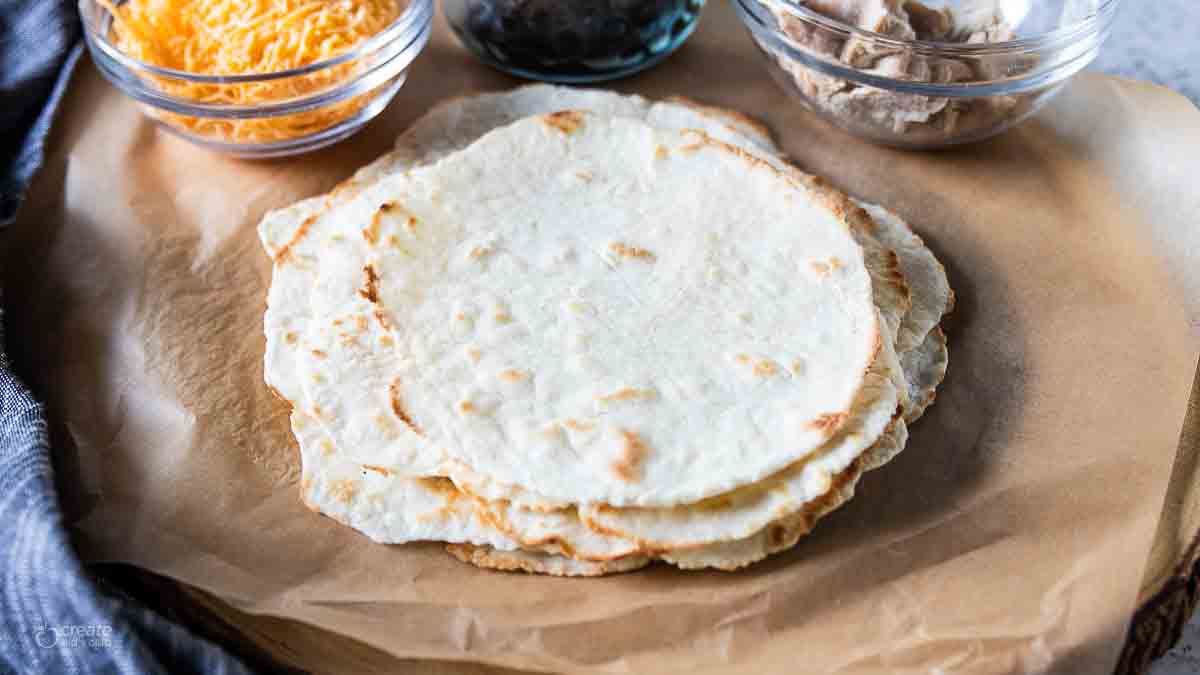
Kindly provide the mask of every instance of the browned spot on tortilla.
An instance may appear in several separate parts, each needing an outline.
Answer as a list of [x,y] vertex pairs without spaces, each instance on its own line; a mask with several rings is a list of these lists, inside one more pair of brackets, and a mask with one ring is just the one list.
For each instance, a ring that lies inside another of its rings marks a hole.
[[874,220],[866,210],[856,205],[854,205],[846,210],[848,223],[852,229],[860,230],[864,230],[871,233],[878,233],[880,230],[879,224]]
[[311,416],[315,418],[320,418],[323,414],[323,410],[320,406],[314,405],[311,410]]
[[459,412],[463,414],[472,414],[478,411],[473,402],[469,400],[462,400],[457,405]]
[[783,545],[786,539],[787,533],[787,529],[782,525],[777,523],[771,525],[768,530],[768,538],[771,544],[777,547]]
[[509,382],[518,382],[527,379],[529,376],[527,372],[512,368],[501,371],[498,375],[499,379]]
[[362,315],[355,315],[355,327],[361,332],[366,330],[368,325],[368,321],[366,316]]
[[451,502],[463,496],[451,480],[444,477],[423,477],[415,479],[431,492],[439,493]]
[[369,264],[364,266],[365,282],[363,287],[358,290],[358,294],[365,299],[372,303],[378,303],[378,282],[379,278],[373,266]]
[[487,256],[492,253],[492,249],[490,247],[474,246],[469,253],[469,257],[474,260],[479,260]]
[[335,453],[335,448],[332,442],[327,439],[321,440],[320,446],[323,456],[330,456]]
[[809,263],[811,267],[818,276],[824,277],[829,275],[831,270],[828,264],[820,261],[813,261]]
[[622,444],[620,456],[611,466],[615,474],[621,479],[627,482],[633,482],[637,480],[641,463],[649,451],[639,434],[623,429],[620,433],[622,440]]
[[712,511],[726,509],[732,507],[733,503],[733,498],[728,495],[719,495],[696,502],[695,507],[701,511]]
[[[388,319],[388,313],[384,312],[379,306],[370,314],[375,317],[381,327],[385,330],[391,330],[391,323]],[[384,335],[383,337],[379,337],[379,341],[386,345],[391,345],[391,335]]]
[[375,416],[374,420],[377,426],[386,432],[387,431],[393,431],[393,420],[382,413]]
[[394,341],[393,337],[389,334],[383,334],[379,340],[382,346],[389,347],[394,345]]
[[379,474],[386,477],[391,475],[392,472],[387,468],[375,465],[367,464],[363,464],[362,467],[365,470],[371,471]]
[[400,239],[394,235],[388,235],[385,239],[385,245],[392,247],[398,247],[400,243]]
[[315,373],[311,375],[311,380],[316,383],[321,383],[325,381],[324,376],[319,373]]
[[589,421],[571,418],[563,421],[562,424],[567,428],[574,431],[585,432],[593,430],[595,428],[595,424]]
[[285,334],[285,341],[290,344],[294,344],[297,342],[298,338],[297,334],[294,332],[289,332]]
[[749,367],[752,374],[757,377],[772,377],[778,375],[782,372],[782,368],[774,360],[767,358],[759,358],[743,353],[735,355],[734,360],[740,365]]
[[[378,209],[373,215],[369,227],[363,230],[364,237],[372,246],[378,241],[380,233],[381,217],[385,215],[391,215],[404,209],[397,201],[389,201],[380,205]],[[406,215],[405,226],[409,231],[415,233],[418,219],[410,213]],[[384,242],[390,246],[398,246],[400,240],[394,235],[389,235]]]
[[620,257],[637,259],[649,262],[653,261],[657,258],[654,253],[648,250],[628,245],[621,242],[614,242],[609,245],[609,249],[616,255]]
[[389,388],[389,396],[393,413],[397,418],[414,432],[418,434],[422,433],[419,427],[415,423],[404,408],[400,393],[400,379],[395,379]]
[[655,152],[655,158],[660,160],[665,159],[669,156],[668,149],[664,146],[660,145],[656,145]]
[[372,217],[369,225],[361,230],[362,235],[369,245],[373,245],[378,241],[380,224],[380,217],[381,211],[377,211]]
[[454,315],[454,318],[458,321],[465,321],[468,319],[467,315],[463,312],[459,312]]
[[603,402],[618,401],[647,400],[654,398],[655,394],[654,390],[625,387],[610,393],[597,397],[598,400]]
[[588,170],[581,170],[575,172],[576,177],[583,182],[591,182],[593,179],[593,173]]
[[468,357],[472,362],[477,363],[481,360],[482,354],[481,350],[475,347],[469,347],[465,350]]
[[558,130],[566,134],[572,133],[580,128],[583,124],[583,114],[577,111],[561,111],[542,116],[542,121],[549,126]]
[[[359,192],[359,184],[352,178],[343,181],[337,184],[330,193],[330,198],[336,198],[344,195],[349,199]],[[326,204],[327,208],[330,204]]]
[[704,146],[704,143],[692,143],[680,147],[679,152],[685,153],[689,153],[697,151]]
[[513,319],[510,313],[504,312],[498,312],[493,316],[494,320],[498,323],[505,324],[510,323]]
[[330,496],[344,504],[350,503],[355,497],[358,491],[358,486],[355,481],[347,479],[332,481],[329,488]]
[[837,413],[826,413],[819,416],[807,424],[808,428],[823,432],[827,435],[831,434],[845,422],[849,415],[843,412]]
[[797,359],[792,362],[791,369],[794,374],[798,375],[802,374],[805,368],[805,362],[801,359]]
[[272,393],[272,395],[287,405],[290,410],[293,406],[292,402],[281,394],[276,388],[270,385],[267,385],[268,390]]
[[292,247],[302,239],[307,234],[317,217],[316,215],[310,215],[302,221],[292,236],[276,253],[274,259],[277,261],[284,261],[290,254]]
[[335,326],[340,326],[344,323],[342,319],[334,319],[332,323]]
[[829,263],[830,269],[835,271],[841,269],[846,266],[839,258],[835,257],[831,257]]
[[323,351],[318,349],[314,349],[311,353],[315,357],[319,359],[324,359],[328,357],[327,353]]
[[769,359],[761,359],[754,365],[753,374],[760,377],[770,377],[778,374],[780,370],[777,364],[773,361]]
[[[563,555],[569,557],[577,557],[582,560],[605,560],[622,557],[630,552],[619,552],[610,557],[590,555],[581,558],[576,548],[569,539],[559,535],[549,534],[541,536],[534,536],[514,528],[511,522],[504,516],[508,506],[506,502],[488,502],[475,495],[476,504],[475,513],[486,523],[527,547],[556,549]],[[579,515],[575,507],[569,507],[568,512]]]
[[[588,528],[600,534],[610,536],[621,537],[626,536],[622,532],[606,526],[600,521],[594,519],[583,513],[580,513],[580,517]],[[594,508],[600,512],[612,514],[617,512],[615,508],[605,504],[599,504]],[[639,542],[644,550],[648,551],[650,548],[646,542]]]

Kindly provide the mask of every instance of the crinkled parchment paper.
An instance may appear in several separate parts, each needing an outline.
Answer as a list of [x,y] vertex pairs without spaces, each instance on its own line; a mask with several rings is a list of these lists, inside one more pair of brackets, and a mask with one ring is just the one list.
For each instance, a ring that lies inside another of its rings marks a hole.
[[[1119,651],[1158,519],[1196,363],[1200,254],[1200,113],[1180,97],[1152,87],[1093,76],[1081,77],[1036,120],[995,141],[962,150],[917,154],[866,146],[812,119],[774,85],[726,3],[711,3],[697,36],[665,64],[618,87],[655,96],[682,94],[763,117],[800,164],[863,198],[890,206],[910,219],[948,267],[959,303],[947,326],[953,359],[945,385],[899,460],[865,478],[855,499],[791,552],[740,573],[683,573],[662,567],[599,580],[565,580],[480,571],[456,562],[434,545],[383,547],[302,507],[297,494],[298,465],[284,407],[261,382],[262,310],[271,269],[253,230],[263,212],[327,189],[390,147],[398,131],[437,100],[460,93],[512,86],[514,82],[472,61],[438,20],[436,36],[385,116],[352,140],[308,157],[249,163],[210,154],[155,129],[85,63],[75,79],[49,148],[48,164],[6,245],[3,267],[11,348],[22,372],[50,406],[60,437],[58,467],[75,539],[86,560],[129,562],[207,590],[245,612],[291,618],[374,647],[375,658],[471,660],[541,671],[741,673],[1106,672]],[[338,670],[337,655],[315,638],[291,648],[311,652],[317,669]]]

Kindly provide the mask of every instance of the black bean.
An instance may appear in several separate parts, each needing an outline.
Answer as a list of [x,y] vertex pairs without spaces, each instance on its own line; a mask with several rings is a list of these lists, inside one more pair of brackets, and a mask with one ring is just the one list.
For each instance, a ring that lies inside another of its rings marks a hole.
[[623,38],[628,30],[629,25],[625,19],[617,16],[611,16],[606,19],[600,29],[600,33],[605,39],[618,40]]

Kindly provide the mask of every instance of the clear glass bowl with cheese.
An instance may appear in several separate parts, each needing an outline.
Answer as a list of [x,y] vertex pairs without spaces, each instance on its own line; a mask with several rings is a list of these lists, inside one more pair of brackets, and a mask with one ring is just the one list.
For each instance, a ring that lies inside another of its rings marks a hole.
[[403,84],[409,67],[429,39],[434,8],[430,0],[127,0],[79,0],[89,53],[102,74],[125,94],[140,103],[144,112],[163,128],[201,146],[242,157],[273,157],[297,154],[323,147],[350,136],[383,110]]
[[1092,62],[1109,34],[1120,0],[732,0],[775,79],[808,109],[850,133],[880,144],[921,149],[968,143],[992,137],[1028,118],[1057,94],[1068,79]]

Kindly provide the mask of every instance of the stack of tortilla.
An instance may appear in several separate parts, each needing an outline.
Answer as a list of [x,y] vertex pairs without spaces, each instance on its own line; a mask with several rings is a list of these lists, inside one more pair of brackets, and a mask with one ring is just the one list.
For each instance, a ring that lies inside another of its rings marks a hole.
[[383,543],[441,540],[455,557],[482,567],[563,575],[598,575],[637,569],[657,559],[685,568],[736,569],[793,546],[821,517],[851,498],[861,473],[890,461],[907,443],[907,427],[930,405],[947,365],[946,339],[938,325],[954,301],[943,268],[903,220],[879,207],[859,203],[783,161],[766,128],[742,115],[681,100],[658,102],[606,92],[539,85],[445,102],[414,123],[394,149],[332,192],[266,215],[260,237],[275,266],[265,319],[265,380],[292,407],[291,420],[303,463],[301,490],[306,505]]

